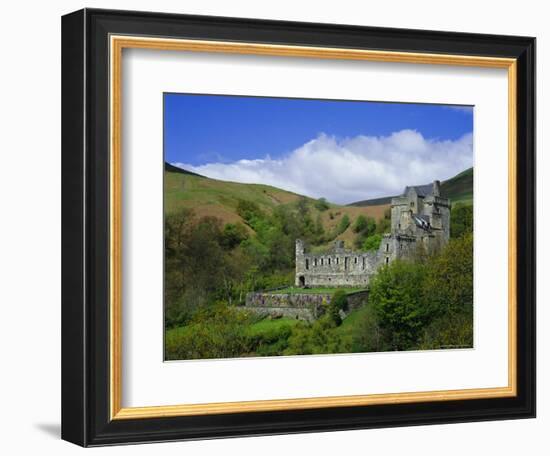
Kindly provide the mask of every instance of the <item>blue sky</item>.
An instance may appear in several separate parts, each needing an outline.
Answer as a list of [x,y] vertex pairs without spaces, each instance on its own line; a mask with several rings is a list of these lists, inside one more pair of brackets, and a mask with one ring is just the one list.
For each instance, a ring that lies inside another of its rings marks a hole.
[[[323,196],[340,204],[356,199],[384,196],[407,185],[425,183],[435,179],[445,179],[473,165],[473,109],[466,107],[453,107],[440,105],[314,100],[278,98],[205,95],[165,94],[164,141],[166,161],[213,178],[252,183],[265,183],[315,197]],[[332,184],[327,186],[328,178]]]

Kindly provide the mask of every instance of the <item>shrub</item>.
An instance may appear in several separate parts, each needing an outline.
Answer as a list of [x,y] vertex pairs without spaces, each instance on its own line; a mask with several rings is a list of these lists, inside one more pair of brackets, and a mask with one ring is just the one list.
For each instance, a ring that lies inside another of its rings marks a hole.
[[345,343],[340,335],[334,331],[335,324],[328,314],[316,320],[313,324],[300,323],[293,328],[292,333],[288,341],[288,347],[284,352],[285,355],[311,354],[337,353],[346,351]]
[[166,359],[200,359],[217,358],[240,357],[250,352],[249,340],[245,332],[245,326],[249,317],[243,312],[221,303],[219,303],[211,309],[198,311],[188,325],[171,331],[167,332],[165,342],[165,353]]

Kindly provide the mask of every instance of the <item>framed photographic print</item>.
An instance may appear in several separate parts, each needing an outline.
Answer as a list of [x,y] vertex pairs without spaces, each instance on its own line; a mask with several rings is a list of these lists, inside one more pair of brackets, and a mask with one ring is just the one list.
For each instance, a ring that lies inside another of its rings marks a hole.
[[87,9],[62,17],[63,135],[62,438],[82,446],[535,417],[535,84],[535,38]]

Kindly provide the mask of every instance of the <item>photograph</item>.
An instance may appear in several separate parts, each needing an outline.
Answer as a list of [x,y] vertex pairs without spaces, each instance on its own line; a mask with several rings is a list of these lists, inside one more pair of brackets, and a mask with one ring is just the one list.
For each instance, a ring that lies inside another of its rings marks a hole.
[[474,106],[349,100],[313,99],[164,92],[163,97],[164,195],[164,361],[430,350],[474,349],[474,185]]

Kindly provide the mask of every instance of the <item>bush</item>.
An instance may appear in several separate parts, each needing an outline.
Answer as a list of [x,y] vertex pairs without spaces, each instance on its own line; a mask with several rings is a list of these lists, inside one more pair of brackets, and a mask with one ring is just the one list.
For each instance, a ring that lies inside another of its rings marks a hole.
[[316,320],[313,324],[300,323],[293,328],[292,333],[288,341],[288,347],[284,352],[285,355],[313,354],[339,353],[346,351],[344,342],[340,335],[334,331],[335,324],[328,314]]
[[240,357],[250,352],[250,343],[245,331],[246,324],[249,318],[245,313],[219,302],[217,305],[210,309],[197,312],[188,325],[166,333],[165,346],[165,356],[166,360],[187,359],[200,359],[219,358]]

